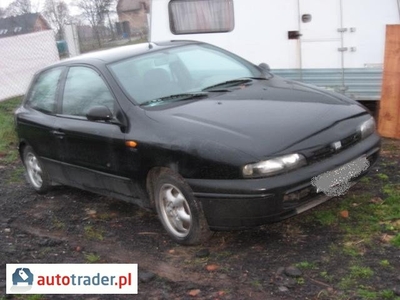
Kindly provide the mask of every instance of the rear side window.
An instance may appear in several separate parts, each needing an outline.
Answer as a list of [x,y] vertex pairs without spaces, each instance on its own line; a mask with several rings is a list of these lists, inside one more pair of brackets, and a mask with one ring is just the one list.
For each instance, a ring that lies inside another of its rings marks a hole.
[[62,114],[78,116],[85,116],[89,109],[95,106],[107,106],[113,114],[115,101],[106,84],[98,73],[93,69],[86,67],[71,67],[68,73],[65,86],[62,107]]
[[234,17],[233,0],[173,0],[169,3],[170,25],[172,33],[177,34],[213,33],[222,32],[228,32],[233,30],[234,26]]
[[31,90],[27,103],[29,106],[37,110],[49,113],[54,113],[56,109],[56,98],[58,83],[60,79],[60,76],[64,68],[56,68],[44,72],[40,74],[38,78],[34,84]]

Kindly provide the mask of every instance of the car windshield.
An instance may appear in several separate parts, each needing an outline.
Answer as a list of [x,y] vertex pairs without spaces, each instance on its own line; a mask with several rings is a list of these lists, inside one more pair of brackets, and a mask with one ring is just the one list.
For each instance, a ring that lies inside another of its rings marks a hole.
[[241,84],[246,83],[246,78],[265,78],[263,74],[253,65],[242,59],[230,53],[209,45],[199,44],[172,48],[130,58],[111,64],[110,68],[114,76],[123,88],[136,103],[141,104],[145,104],[154,100],[176,95],[200,92],[201,91],[213,91],[213,87],[219,91],[223,88],[227,88]]

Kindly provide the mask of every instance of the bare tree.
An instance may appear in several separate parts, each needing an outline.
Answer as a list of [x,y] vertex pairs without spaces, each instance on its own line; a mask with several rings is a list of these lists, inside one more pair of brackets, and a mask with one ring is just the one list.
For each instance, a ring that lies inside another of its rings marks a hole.
[[56,33],[59,38],[63,38],[63,29],[66,24],[70,21],[70,15],[68,7],[66,3],[62,0],[46,0],[43,12],[44,16],[51,25],[56,32]]
[[11,16],[19,15],[33,12],[33,8],[30,0],[14,0],[6,9],[6,15]]
[[114,3],[114,0],[78,0],[77,7],[81,9],[85,18],[89,21],[93,29],[98,42],[99,46],[101,46],[101,41],[99,31],[99,27],[104,25],[105,19],[111,7]]

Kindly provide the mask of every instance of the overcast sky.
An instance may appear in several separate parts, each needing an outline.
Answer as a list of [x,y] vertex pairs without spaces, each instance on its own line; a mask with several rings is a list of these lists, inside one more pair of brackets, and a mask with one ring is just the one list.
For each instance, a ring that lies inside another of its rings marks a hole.
[[[37,6],[38,8],[39,12],[41,10],[43,5],[44,5],[45,0],[31,0],[32,6],[36,9]],[[73,0],[63,0],[68,4],[71,15],[72,14],[79,14],[79,11],[75,6],[71,5],[73,2]],[[6,8],[10,3],[14,1],[15,0],[0,0],[0,7],[2,8]]]
[[[0,7],[5,8],[12,2],[14,1],[12,0],[0,0]],[[43,0],[31,0],[32,5],[35,6],[42,5],[42,3],[40,3],[45,1]],[[68,0],[65,2],[69,2]]]

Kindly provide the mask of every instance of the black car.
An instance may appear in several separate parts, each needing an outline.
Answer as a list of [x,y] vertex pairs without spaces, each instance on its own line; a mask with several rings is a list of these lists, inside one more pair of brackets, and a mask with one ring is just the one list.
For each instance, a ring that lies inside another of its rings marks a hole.
[[207,239],[211,230],[240,229],[276,221],[295,215],[329,199],[339,189],[343,193],[375,163],[379,155],[380,139],[375,130],[375,122],[369,113],[358,103],[341,95],[272,75],[265,64],[257,66],[227,51],[208,44],[191,41],[172,41],[129,46],[89,54],[63,61],[48,67],[36,74],[21,107],[16,112],[16,127],[19,138],[19,150],[27,172],[29,182],[38,193],[46,192],[53,184],[63,184],[136,203],[146,208],[155,208],[164,227],[175,242],[183,244],[195,244]]

